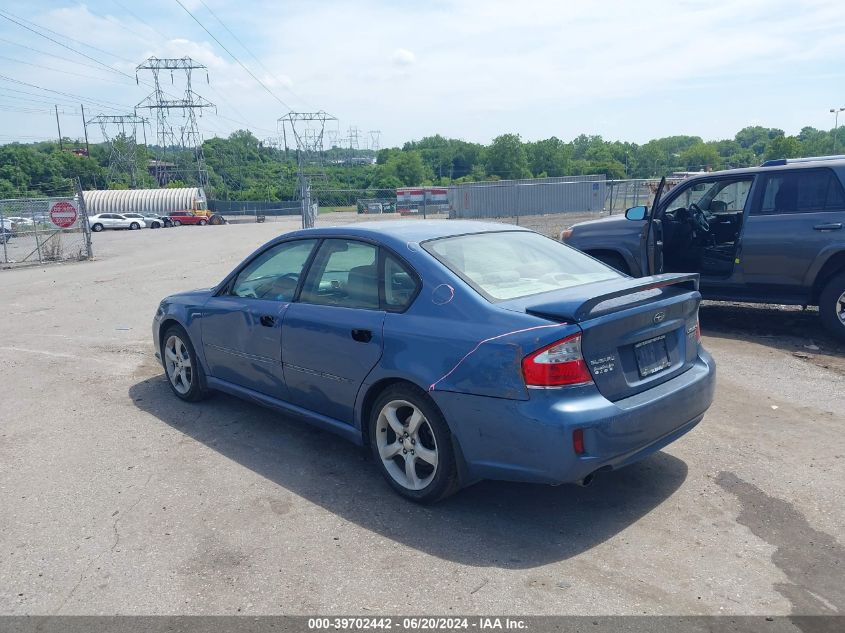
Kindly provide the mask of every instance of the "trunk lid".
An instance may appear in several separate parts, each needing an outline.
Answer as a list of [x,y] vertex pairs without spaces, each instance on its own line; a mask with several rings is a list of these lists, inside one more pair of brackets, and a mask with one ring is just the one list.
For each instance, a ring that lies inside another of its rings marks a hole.
[[575,287],[509,302],[502,307],[518,310],[557,322],[577,323],[582,331],[582,353],[597,387],[604,397],[612,401],[628,397],[657,385],[691,368],[697,357],[698,349],[695,330],[700,299],[697,274],[678,275],[668,274],[639,279],[622,278]]

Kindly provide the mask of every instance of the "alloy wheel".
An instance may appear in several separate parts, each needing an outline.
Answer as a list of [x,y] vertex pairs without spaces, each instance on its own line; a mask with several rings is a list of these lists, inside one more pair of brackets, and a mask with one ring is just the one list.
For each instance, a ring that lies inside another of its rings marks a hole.
[[836,314],[840,322],[845,326],[845,291],[839,297],[836,302],[835,307]]
[[437,471],[438,463],[438,449],[433,430],[428,420],[419,408],[406,400],[394,400],[389,402],[382,408],[376,423],[376,443],[379,454],[388,473],[397,484],[409,490],[422,490],[432,482]]
[[185,395],[191,389],[193,377],[193,369],[189,352],[184,342],[177,335],[171,335],[167,340],[164,347],[164,351],[166,370],[167,375],[174,389],[180,394]]

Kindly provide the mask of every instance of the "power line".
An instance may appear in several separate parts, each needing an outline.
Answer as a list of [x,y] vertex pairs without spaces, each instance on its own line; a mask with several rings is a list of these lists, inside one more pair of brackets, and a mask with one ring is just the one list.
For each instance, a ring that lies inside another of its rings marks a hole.
[[2,11],[0,11],[0,17],[5,19],[62,47],[86,58],[104,67],[110,71],[127,77],[134,80],[133,76],[114,68],[103,62],[81,51],[75,49],[28,26],[12,18],[11,18]]
[[66,75],[70,75],[83,78],[112,83],[119,85],[126,86],[126,84],[115,80],[97,77],[55,68],[9,57],[5,56],[0,56],[0,59],[4,59],[13,62],[60,73]]
[[[129,63],[133,63],[132,61],[108,51],[96,47],[88,43],[71,37],[55,31],[19,16],[5,10],[0,10],[0,12],[40,29],[46,31],[64,39],[71,41],[86,47],[116,58]],[[6,17],[5,15],[1,17]]]
[[68,59],[59,55],[45,51],[23,44],[9,40],[4,38],[0,38],[0,42],[2,42],[23,48],[39,54],[51,57],[61,60],[67,63],[74,64],[88,68],[91,68],[102,72],[103,70],[100,66],[96,66],[92,64],[88,64],[81,61]]
[[141,17],[136,14],[129,9],[117,0],[113,0],[111,1],[124,11],[149,28],[154,31],[164,40],[170,39],[155,27]]
[[229,55],[269,94],[287,109],[291,110],[292,108],[280,98],[269,88],[236,56],[212,33],[190,12],[180,0],[175,0],[184,11]]
[[[262,62],[240,39],[203,0],[199,1],[206,9],[232,38],[268,73],[271,77],[281,84],[284,83],[269,69]],[[289,92],[295,96],[301,101],[307,105],[311,105],[306,100],[289,88],[284,88]]]
[[33,84],[8,77],[0,73],[0,79],[11,82],[16,84],[25,86],[75,99],[79,101],[85,101],[98,106],[118,110],[116,109],[125,110],[129,108],[115,102],[99,101],[71,93],[62,92],[46,88]]

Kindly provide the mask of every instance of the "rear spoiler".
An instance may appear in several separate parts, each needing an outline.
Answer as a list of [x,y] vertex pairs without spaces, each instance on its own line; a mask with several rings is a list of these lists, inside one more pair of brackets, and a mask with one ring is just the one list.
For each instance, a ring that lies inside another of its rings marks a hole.
[[[581,322],[599,304],[617,298],[649,290],[675,286],[697,292],[699,285],[699,273],[687,274],[664,274],[638,279],[622,278],[565,289],[565,299],[534,305],[526,306],[525,311],[536,316],[546,317],[573,322]],[[581,290],[581,297],[576,293]]]

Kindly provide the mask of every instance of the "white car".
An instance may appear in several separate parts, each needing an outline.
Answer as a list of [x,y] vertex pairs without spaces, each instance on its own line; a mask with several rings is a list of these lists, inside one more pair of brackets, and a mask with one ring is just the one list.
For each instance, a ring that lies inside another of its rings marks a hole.
[[34,221],[32,219],[21,217],[7,217],[6,220],[10,221],[13,225],[17,226],[26,227],[30,227],[34,225]]
[[135,230],[147,227],[144,219],[127,217],[121,214],[104,213],[96,215],[89,216],[89,222],[92,231],[99,232],[105,229],[124,229]]
[[122,216],[129,219],[141,220],[147,227],[154,229],[163,227],[164,225],[163,221],[158,216],[147,216],[135,213],[124,213]]

